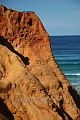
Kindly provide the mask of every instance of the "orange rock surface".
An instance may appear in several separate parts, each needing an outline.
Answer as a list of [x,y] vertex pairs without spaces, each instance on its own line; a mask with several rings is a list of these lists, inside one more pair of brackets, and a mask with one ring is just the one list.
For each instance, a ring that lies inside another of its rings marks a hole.
[[42,24],[40,20],[34,12],[30,11],[24,11],[22,12],[8,8],[7,8],[2,5],[0,5],[0,120],[53,120],[80,120],[80,97],[77,92],[74,88],[68,81],[56,63],[56,62],[52,54],[52,52],[50,46],[50,41],[48,33],[47,33]]

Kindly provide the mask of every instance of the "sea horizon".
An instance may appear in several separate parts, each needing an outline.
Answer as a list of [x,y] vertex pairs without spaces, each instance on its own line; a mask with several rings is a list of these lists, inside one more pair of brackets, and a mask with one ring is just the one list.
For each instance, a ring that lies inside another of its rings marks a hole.
[[67,36],[65,37],[70,36],[80,36],[80,35],[76,35],[75,34],[71,35],[49,35],[50,37],[55,36],[53,37],[58,36],[56,37],[60,36],[58,37],[63,36]]

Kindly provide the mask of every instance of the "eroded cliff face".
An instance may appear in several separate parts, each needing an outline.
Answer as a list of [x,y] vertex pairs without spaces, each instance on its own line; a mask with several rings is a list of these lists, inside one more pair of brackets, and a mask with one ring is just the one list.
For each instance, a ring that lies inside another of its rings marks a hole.
[[36,15],[34,12],[28,11],[24,11],[22,12],[8,8],[4,7],[5,6],[0,5],[0,120],[4,118],[4,120],[80,120],[80,98],[76,91],[73,87],[68,81],[65,77],[60,69],[56,63],[51,51],[50,44],[49,36],[45,29],[44,28],[40,20]]

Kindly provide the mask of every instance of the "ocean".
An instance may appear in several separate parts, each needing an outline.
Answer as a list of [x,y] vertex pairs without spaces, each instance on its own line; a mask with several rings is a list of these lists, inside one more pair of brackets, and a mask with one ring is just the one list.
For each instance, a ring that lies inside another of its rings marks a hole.
[[75,35],[77,36],[72,35],[74,36],[50,36],[50,39],[52,51],[56,61],[63,72],[64,74],[72,85],[73,85],[80,95],[80,35]]

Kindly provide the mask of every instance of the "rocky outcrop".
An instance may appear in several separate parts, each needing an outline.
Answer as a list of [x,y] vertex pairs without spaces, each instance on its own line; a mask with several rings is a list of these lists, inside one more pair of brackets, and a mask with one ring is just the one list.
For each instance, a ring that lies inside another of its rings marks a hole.
[[33,11],[24,11],[22,12],[8,8],[4,7],[5,6],[0,5],[0,117],[1,119],[10,120],[80,120],[80,98],[78,94],[74,88],[68,81],[65,77],[60,69],[56,63],[51,51],[50,44],[49,36],[45,29],[44,28],[40,20]]

